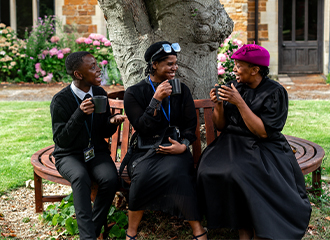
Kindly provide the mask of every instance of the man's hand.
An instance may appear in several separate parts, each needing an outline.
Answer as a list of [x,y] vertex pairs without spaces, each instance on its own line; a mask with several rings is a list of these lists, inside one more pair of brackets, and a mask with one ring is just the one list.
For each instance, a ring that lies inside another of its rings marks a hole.
[[80,104],[80,108],[85,114],[89,115],[93,113],[94,111],[94,105],[92,101],[91,102],[92,98],[88,98],[86,99]]
[[125,121],[125,119],[128,117],[125,115],[116,115],[111,118],[110,119],[110,123],[113,124],[118,125]]

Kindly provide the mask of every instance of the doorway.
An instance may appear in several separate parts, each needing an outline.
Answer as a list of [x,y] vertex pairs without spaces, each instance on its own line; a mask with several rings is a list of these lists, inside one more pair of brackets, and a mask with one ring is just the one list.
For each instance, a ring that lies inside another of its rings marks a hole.
[[304,73],[322,73],[323,55],[323,29],[324,25],[323,20],[323,12],[324,0],[279,0],[279,47],[279,73],[293,74]]

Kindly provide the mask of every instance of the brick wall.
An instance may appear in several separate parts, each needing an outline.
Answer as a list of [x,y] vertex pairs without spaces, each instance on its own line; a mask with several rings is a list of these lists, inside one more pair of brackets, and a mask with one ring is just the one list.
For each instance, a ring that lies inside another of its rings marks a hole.
[[[258,44],[260,45],[262,41],[268,41],[268,24],[264,24],[260,23],[260,12],[266,12],[266,4],[268,0],[258,0]],[[255,40],[255,1],[253,0],[248,0],[248,35],[247,42],[252,44]]]
[[233,31],[236,32],[240,32],[240,34],[239,39],[243,41],[243,43],[247,43],[247,32],[248,24],[247,20],[248,16],[248,0],[220,0],[220,2],[224,7],[227,13],[234,22],[234,27]]
[[95,8],[97,4],[97,0],[64,0],[64,4],[62,8],[62,14],[66,17],[66,21],[65,26],[72,25],[76,25],[78,33],[81,33],[81,35],[86,37],[91,33],[96,33],[97,31],[97,25],[92,23],[92,17],[95,16]]
[[[220,0],[229,16],[233,19],[234,23],[234,31],[240,31],[240,39],[245,43],[253,43],[255,40],[255,0]],[[268,0],[259,0],[258,3],[258,44],[260,45],[262,41],[268,41],[268,24],[264,24],[260,23],[260,12],[266,12],[266,4]]]

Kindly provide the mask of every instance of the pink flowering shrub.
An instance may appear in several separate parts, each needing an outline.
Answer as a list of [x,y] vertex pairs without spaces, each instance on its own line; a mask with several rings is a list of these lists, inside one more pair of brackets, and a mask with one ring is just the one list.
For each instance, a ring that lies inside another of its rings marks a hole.
[[21,70],[20,70],[23,65],[24,67],[25,58],[27,58],[26,52],[24,48],[26,44],[23,40],[18,39],[12,28],[0,22],[0,77],[1,81],[6,81],[17,78],[18,74]]
[[219,83],[226,83],[236,78],[234,73],[233,72],[234,64],[234,60],[231,59],[232,54],[243,45],[242,41],[237,39],[239,35],[239,33],[233,33],[226,39],[225,40],[223,44],[221,44],[218,50],[217,60],[218,62],[218,77]]

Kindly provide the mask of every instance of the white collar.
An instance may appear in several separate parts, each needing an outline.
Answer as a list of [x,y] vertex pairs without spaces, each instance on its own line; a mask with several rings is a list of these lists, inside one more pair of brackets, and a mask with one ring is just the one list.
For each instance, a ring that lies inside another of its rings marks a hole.
[[89,91],[86,93],[80,89],[75,86],[73,82],[71,84],[71,88],[74,93],[78,96],[80,100],[83,100],[86,94],[90,94],[93,98],[93,94],[92,87],[90,87]]

